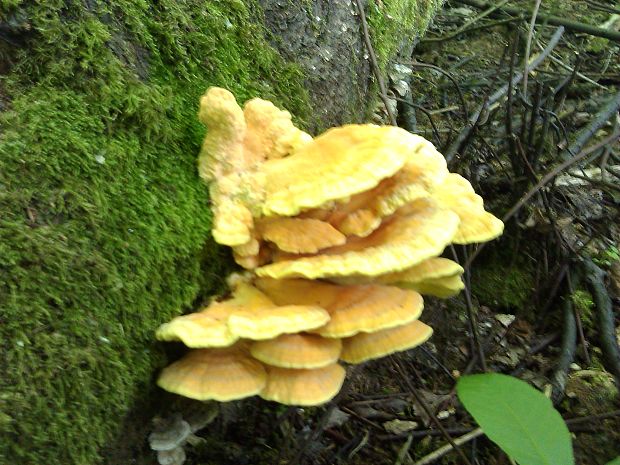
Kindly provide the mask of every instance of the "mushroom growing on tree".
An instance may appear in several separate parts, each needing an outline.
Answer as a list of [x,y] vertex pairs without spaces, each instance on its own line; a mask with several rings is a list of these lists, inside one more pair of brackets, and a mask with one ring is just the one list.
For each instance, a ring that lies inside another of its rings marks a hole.
[[[199,116],[208,129],[198,161],[200,175],[209,185],[214,220],[212,234],[218,243],[232,247],[235,261],[248,271],[231,281],[233,291],[230,299],[214,302],[199,312],[178,317],[158,328],[157,337],[163,340],[180,340],[195,350],[163,370],[157,383],[163,388],[189,397],[226,401],[255,395],[288,405],[319,405],[335,397],[347,373],[337,362],[360,363],[420,345],[432,335],[432,328],[418,320],[423,310],[423,294],[447,298],[463,289],[461,265],[440,256],[447,245],[487,241],[500,236],[504,224],[484,209],[483,201],[464,178],[448,171],[445,160],[430,142],[401,128],[363,124],[335,127],[314,138],[293,126],[290,114],[261,99],[252,99],[241,108],[229,91],[211,87],[202,98]],[[233,379],[239,380],[239,386],[229,386]]]

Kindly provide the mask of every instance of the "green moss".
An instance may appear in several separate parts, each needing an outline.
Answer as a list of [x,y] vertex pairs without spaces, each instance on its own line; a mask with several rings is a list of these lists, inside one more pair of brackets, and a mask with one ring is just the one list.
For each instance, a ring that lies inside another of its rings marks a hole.
[[402,40],[410,41],[415,38],[421,36],[426,30],[434,14],[432,12],[438,9],[444,0],[374,0],[368,3],[367,12],[368,19],[372,32],[372,39],[379,66],[383,70],[399,48]]
[[571,296],[573,304],[580,317],[583,326],[588,330],[592,330],[595,325],[595,317],[593,313],[595,307],[592,295],[586,290],[580,289],[576,289]]
[[518,312],[522,314],[528,310],[531,306],[529,301],[535,286],[535,266],[527,257],[520,255],[513,261],[495,248],[494,254],[484,260],[477,261],[472,271],[472,291],[482,305],[489,306],[499,311]]
[[611,245],[606,249],[597,254],[593,259],[596,264],[602,267],[608,268],[612,266],[616,262],[620,261],[620,250],[615,245]]
[[206,190],[196,175],[195,162],[204,130],[195,118],[199,96],[210,84],[229,87],[241,101],[259,94],[303,117],[307,102],[299,70],[283,63],[263,39],[263,30],[249,20],[257,13],[239,1],[84,2],[59,0],[36,5],[14,1],[1,3],[0,17],[17,18],[29,27],[17,31],[20,48],[1,41],[0,53],[10,65],[0,84],[0,94],[12,96],[0,121],[0,364],[0,462],[20,464],[97,464],[100,448],[118,434],[123,415],[152,382],[153,373],[165,363],[160,346],[152,341],[155,327],[219,287],[228,265],[224,253],[209,240],[210,215]]

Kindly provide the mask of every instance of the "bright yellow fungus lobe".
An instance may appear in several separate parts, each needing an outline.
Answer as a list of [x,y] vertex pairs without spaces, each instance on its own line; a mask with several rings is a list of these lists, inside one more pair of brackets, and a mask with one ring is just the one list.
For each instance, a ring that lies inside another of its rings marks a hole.
[[213,214],[212,234],[217,243],[230,246],[236,263],[250,271],[229,277],[232,296],[192,314],[177,317],[157,330],[158,340],[179,340],[196,349],[162,371],[158,383],[162,388],[194,399],[228,401],[258,394],[263,398],[289,405],[320,406],[339,392],[347,372],[336,360],[355,364],[419,346],[432,335],[432,328],[419,321],[424,305],[422,294],[446,299],[463,289],[461,265],[440,256],[446,246],[491,240],[503,232],[503,222],[485,210],[482,199],[462,176],[449,172],[443,156],[428,141],[401,128],[363,124],[335,127],[314,138],[294,126],[289,113],[262,99],[253,99],[240,106],[229,91],[211,87],[201,99],[199,118],[208,128],[198,160],[199,175],[208,183]]
[[308,406],[320,405],[332,399],[339,391],[343,384],[346,372],[339,364],[333,364],[325,367],[314,369],[292,369],[267,366],[267,383],[259,395],[264,399],[278,402],[282,404]]
[[224,402],[248,397],[260,393],[266,384],[266,373],[262,364],[249,356],[243,348],[234,347],[227,349],[200,349],[191,351],[181,359],[167,367],[160,374],[157,383],[163,389],[183,396],[198,400],[214,400]]

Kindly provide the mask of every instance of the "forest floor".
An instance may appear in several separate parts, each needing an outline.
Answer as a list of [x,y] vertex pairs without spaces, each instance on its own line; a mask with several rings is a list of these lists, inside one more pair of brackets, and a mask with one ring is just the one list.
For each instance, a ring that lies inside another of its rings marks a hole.
[[[464,175],[485,200],[487,209],[506,221],[504,236],[484,247],[459,247],[445,252],[465,267],[466,292],[449,300],[427,299],[423,319],[436,329],[432,341],[419,348],[355,368],[341,394],[326,407],[308,409],[282,406],[254,399],[221,405],[219,418],[197,433],[197,438],[185,447],[189,464],[391,464],[464,464],[462,456],[452,451],[431,462],[423,458],[448,442],[437,423],[454,439],[477,428],[455,396],[455,381],[464,374],[488,371],[510,374],[527,381],[550,396],[572,433],[576,464],[603,465],[620,454],[620,406],[616,381],[620,378],[617,331],[620,299],[620,147],[618,143],[620,95],[620,39],[600,37],[601,30],[618,31],[620,10],[611,2],[595,1],[569,2],[557,0],[543,2],[538,16],[552,15],[598,28],[589,32],[540,20],[531,28],[533,2],[495,2],[494,8],[478,8],[470,1],[448,3],[412,57],[402,60],[389,70],[388,103],[397,115],[398,124],[431,140],[449,160],[450,169]],[[511,460],[483,435],[459,447],[472,464],[509,464]],[[380,122],[388,122],[384,105],[375,114]],[[510,78],[520,75],[529,62],[528,80]],[[178,411],[196,408],[179,401]]]

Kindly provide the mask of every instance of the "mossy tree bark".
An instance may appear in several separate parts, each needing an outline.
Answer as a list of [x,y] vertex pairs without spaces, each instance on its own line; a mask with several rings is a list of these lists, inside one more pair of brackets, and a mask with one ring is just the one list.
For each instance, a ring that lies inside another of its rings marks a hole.
[[[290,110],[303,127],[321,127],[362,118],[368,93],[368,72],[358,38],[333,54],[333,59],[321,61],[321,71],[313,75],[311,61],[293,63],[282,42],[277,52],[278,28],[267,34],[263,24],[274,25],[275,14],[265,19],[262,7],[251,1],[162,0],[155,2],[124,0],[110,2],[65,0],[36,3],[14,0],[0,0],[0,379],[0,462],[24,464],[95,464],[101,459],[100,449],[120,434],[124,417],[137,400],[151,397],[154,373],[165,363],[162,347],[153,341],[154,328],[219,290],[230,265],[227,254],[210,240],[210,214],[206,189],[196,174],[195,161],[204,131],[195,116],[199,97],[209,85],[226,86],[241,101],[258,95]],[[429,0],[383,1],[381,8],[371,1],[379,39],[388,29],[380,29],[391,8],[424,4],[423,27],[436,4]],[[327,8],[334,19],[336,2],[311,2],[284,2],[293,16],[308,15],[310,25],[318,22],[313,12]],[[307,27],[299,43],[336,43],[327,29]],[[329,83],[342,80],[347,85],[329,93]],[[355,20],[348,22],[351,36],[360,34]],[[329,73],[322,70],[344,65],[346,71]],[[408,16],[403,32],[414,32]],[[264,2],[265,11],[272,12],[275,2]],[[389,27],[400,24],[398,16],[393,16]],[[281,41],[295,40],[281,35]]]

